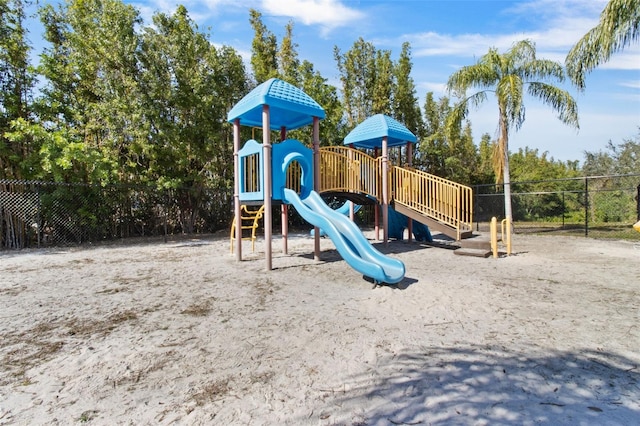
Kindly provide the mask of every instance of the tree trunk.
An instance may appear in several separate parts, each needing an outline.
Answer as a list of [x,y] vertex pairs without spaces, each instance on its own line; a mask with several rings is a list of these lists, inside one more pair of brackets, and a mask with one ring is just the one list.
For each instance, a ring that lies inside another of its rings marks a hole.
[[505,149],[504,156],[503,174],[504,190],[505,213],[505,217],[510,225],[512,222],[512,211],[511,194],[510,179],[509,160],[508,149]]

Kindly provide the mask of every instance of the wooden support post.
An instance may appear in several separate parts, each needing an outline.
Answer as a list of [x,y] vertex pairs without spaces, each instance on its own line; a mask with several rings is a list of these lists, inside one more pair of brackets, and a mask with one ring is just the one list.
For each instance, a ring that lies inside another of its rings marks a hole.
[[[282,202],[281,209],[281,229],[283,249],[283,254],[288,254],[288,205]],[[281,127],[280,138],[281,142],[285,140],[287,136],[287,131],[285,127]]]
[[[241,223],[241,207],[239,198],[240,188],[239,154],[240,146],[240,119],[235,119],[233,124],[234,152],[233,156],[234,160],[234,209],[235,223],[237,224]],[[236,248],[236,261],[242,261],[242,231],[241,227],[236,226],[235,233],[236,231],[235,239],[237,247]]]
[[[320,187],[320,153],[319,148],[320,144],[319,135],[319,117],[313,117],[313,186],[315,191],[319,191]],[[316,226],[314,229],[314,259],[319,262],[320,259],[320,228]]]
[[264,227],[266,270],[272,270],[272,173],[273,173],[271,161],[272,161],[272,148],[270,138],[270,111],[268,105],[263,105],[262,116],[263,140],[263,160],[264,186]]

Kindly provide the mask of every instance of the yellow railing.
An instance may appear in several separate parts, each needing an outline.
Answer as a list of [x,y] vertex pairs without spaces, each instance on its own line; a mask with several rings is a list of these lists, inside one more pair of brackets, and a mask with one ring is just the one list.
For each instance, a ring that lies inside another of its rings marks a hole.
[[[449,226],[457,231],[459,240],[461,232],[472,231],[473,215],[473,197],[471,188],[443,178],[413,169],[391,166],[389,172],[389,192],[393,201],[404,205],[422,214]],[[360,151],[347,147],[335,146],[321,148],[320,192],[354,192],[365,193],[374,197],[380,202],[382,198],[381,159],[372,157]]]
[[381,188],[380,161],[360,151],[348,147],[333,146],[320,148],[320,192],[349,192],[364,193],[381,200]]
[[461,232],[472,231],[473,213],[473,200],[471,188],[440,177],[413,169],[397,167],[392,167],[392,183],[393,193],[392,197],[395,203],[399,203],[449,226],[457,230],[459,237]]
[[261,157],[256,153],[255,154],[251,154],[244,157],[240,160],[243,162],[242,169],[244,173],[243,180],[244,184],[244,188],[240,188],[244,192],[256,192],[261,190],[260,185],[260,181],[259,177],[261,172],[261,166],[260,161]]
[[300,194],[302,179],[302,169],[300,165],[297,161],[293,161],[287,169],[286,182],[286,188],[291,189],[296,192]]

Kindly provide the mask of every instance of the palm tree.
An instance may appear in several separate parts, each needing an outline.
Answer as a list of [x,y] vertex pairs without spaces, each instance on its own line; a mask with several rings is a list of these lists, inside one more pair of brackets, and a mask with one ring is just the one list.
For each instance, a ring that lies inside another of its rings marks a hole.
[[[510,130],[519,130],[525,120],[524,93],[525,86],[529,95],[552,107],[558,113],[558,117],[563,123],[579,128],[576,102],[568,92],[546,82],[550,80],[561,82],[566,78],[562,65],[553,61],[536,58],[535,44],[527,39],[514,44],[506,53],[501,54],[493,47],[473,65],[463,67],[450,76],[447,85],[448,90],[461,99],[454,107],[448,119],[447,128],[455,128],[468,114],[469,104],[477,107],[487,100],[488,93],[494,93],[498,104],[499,113],[498,130],[498,142],[494,151],[493,162],[497,183],[504,182],[505,216],[511,224],[512,217],[508,143]],[[480,90],[467,97],[467,90],[473,87]]]
[[640,0],[610,0],[601,13],[599,23],[585,34],[568,53],[565,62],[568,76],[579,89],[583,90],[585,86],[585,75],[601,64],[609,60],[612,54],[622,49],[640,38]]

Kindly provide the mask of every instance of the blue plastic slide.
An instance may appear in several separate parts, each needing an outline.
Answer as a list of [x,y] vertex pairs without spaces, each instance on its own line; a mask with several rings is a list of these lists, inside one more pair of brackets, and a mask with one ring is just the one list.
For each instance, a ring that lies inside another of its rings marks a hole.
[[381,253],[372,246],[354,222],[344,215],[339,213],[332,209],[325,203],[317,192],[311,190],[304,200],[300,198],[296,192],[285,187],[283,201],[293,205],[301,216],[311,224],[324,230],[334,244],[339,253],[348,264],[357,271],[379,283],[387,283],[391,284],[399,282],[405,277],[405,266],[402,261],[388,257]]
[[[404,236],[404,231],[408,226],[408,218],[404,215],[396,211],[392,208],[388,206],[388,227],[389,237],[402,240]],[[412,224],[413,234],[416,240],[420,242],[432,242],[433,239],[428,226],[414,220]]]
[[[352,205],[354,206],[354,213],[356,213],[360,210],[362,206],[358,204],[354,204],[352,201],[348,200],[346,202],[342,204],[339,208],[335,209],[335,211],[346,216],[350,215],[351,204]],[[320,236],[322,237],[326,236],[326,234],[323,229],[320,229]],[[310,230],[310,235],[313,236],[315,235],[315,229]]]

